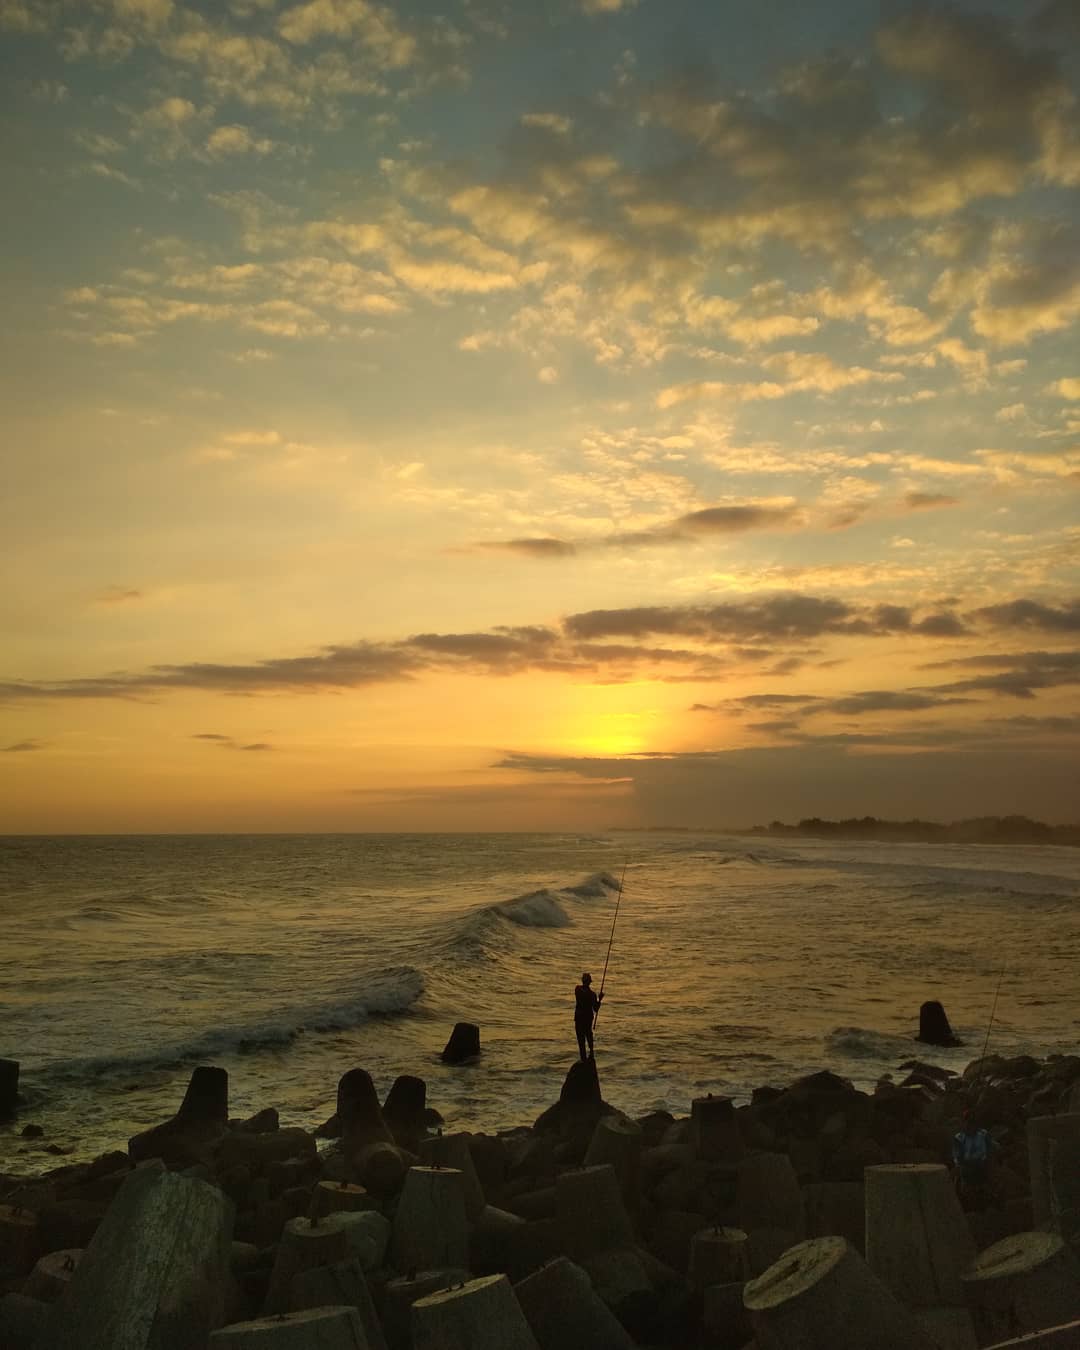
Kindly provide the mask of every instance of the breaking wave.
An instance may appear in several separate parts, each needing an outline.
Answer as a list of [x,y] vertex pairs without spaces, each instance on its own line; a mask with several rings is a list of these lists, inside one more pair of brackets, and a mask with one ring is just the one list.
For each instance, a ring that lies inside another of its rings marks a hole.
[[390,1016],[406,1012],[424,993],[424,979],[414,967],[393,967],[363,975],[364,991],[354,999],[293,1008],[259,1020],[209,1030],[178,1043],[119,1054],[64,1060],[50,1065],[44,1076],[56,1079],[81,1078],[170,1067],[232,1054],[252,1054],[286,1047],[305,1034],[339,1031],[354,1027],[374,1016]]

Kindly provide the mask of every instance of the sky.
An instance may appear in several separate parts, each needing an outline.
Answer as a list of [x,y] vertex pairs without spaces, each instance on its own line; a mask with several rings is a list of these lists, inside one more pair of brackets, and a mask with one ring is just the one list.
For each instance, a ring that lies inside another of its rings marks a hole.
[[689,0],[418,0],[391,6],[361,0],[0,0],[1,217],[0,832],[587,829],[643,825],[728,826],[815,815],[951,818],[1019,812],[1059,823],[1080,817],[1080,11],[1077,0],[937,4]]

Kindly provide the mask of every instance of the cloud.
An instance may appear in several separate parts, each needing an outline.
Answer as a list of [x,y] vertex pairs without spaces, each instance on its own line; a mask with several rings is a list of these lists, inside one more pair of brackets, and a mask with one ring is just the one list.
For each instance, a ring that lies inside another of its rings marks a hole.
[[244,752],[261,752],[270,751],[275,748],[270,744],[265,742],[242,743],[229,736],[216,733],[194,733],[192,739],[207,741],[216,744],[219,748]]
[[37,739],[28,739],[10,744],[2,748],[1,753],[18,753],[33,752],[46,748],[46,743]]
[[248,127],[238,124],[229,124],[217,127],[211,134],[206,143],[207,152],[215,159],[234,155],[254,153],[258,155],[270,154],[274,147],[274,142],[270,138],[254,136]]
[[943,493],[931,493],[919,491],[909,491],[904,496],[903,500],[906,508],[913,511],[951,506],[959,504],[959,498]]
[[1025,598],[1015,600],[974,610],[971,618],[998,628],[1067,633],[1080,632],[1080,598],[1058,607]]
[[473,546],[486,551],[497,551],[515,553],[543,559],[572,556],[577,553],[577,547],[571,542],[551,537],[535,537],[514,539],[502,541],[480,541]]
[[145,598],[145,593],[139,589],[123,586],[113,585],[106,588],[95,597],[97,604],[112,605],[123,604],[140,600]]
[[1067,400],[1080,400],[1080,377],[1061,378],[1046,387],[1046,392],[1054,393]]

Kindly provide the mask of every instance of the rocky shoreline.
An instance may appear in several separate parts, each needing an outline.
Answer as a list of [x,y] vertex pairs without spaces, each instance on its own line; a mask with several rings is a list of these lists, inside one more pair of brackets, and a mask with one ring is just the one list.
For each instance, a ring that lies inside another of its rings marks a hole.
[[[339,1081],[336,1114],[315,1132],[282,1125],[273,1106],[245,1120],[229,1119],[226,1071],[196,1068],[177,1115],[92,1162],[60,1165],[31,1179],[0,1174],[0,1350],[152,1350],[217,1350],[254,1344],[279,1350],[465,1350],[684,1347],[958,1348],[1005,1343],[1012,1336],[1080,1318],[1080,1055],[977,1059],[961,1074],[913,1059],[865,1093],[831,1072],[810,1073],[784,1088],[760,1087],[742,1107],[719,1095],[695,1099],[686,1118],[658,1111],[632,1121],[605,1100],[594,1062],[572,1064],[559,1097],[533,1124],[492,1133],[443,1133],[422,1079],[403,1074],[382,1100],[364,1069],[352,1068]],[[966,1109],[991,1134],[992,1166],[987,1186],[958,1196],[951,1173],[951,1144]]]

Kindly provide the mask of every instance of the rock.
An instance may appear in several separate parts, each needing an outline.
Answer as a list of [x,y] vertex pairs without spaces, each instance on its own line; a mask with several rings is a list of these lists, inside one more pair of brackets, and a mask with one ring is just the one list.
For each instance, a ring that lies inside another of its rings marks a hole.
[[411,1167],[407,1173],[394,1216],[391,1245],[391,1263],[398,1272],[444,1268],[468,1268],[468,1222],[466,1214],[464,1174],[457,1169],[441,1167]]
[[347,1259],[351,1255],[342,1215],[335,1214],[314,1220],[299,1216],[285,1223],[277,1249],[263,1315],[285,1313],[291,1306],[293,1280],[301,1273],[314,1267],[330,1265]]
[[467,1217],[474,1222],[486,1205],[486,1198],[475,1168],[469,1145],[469,1136],[464,1133],[442,1134],[422,1142],[419,1155],[423,1161],[435,1167],[450,1167],[462,1172]]
[[807,1241],[786,1252],[783,1259],[745,1286],[743,1300],[759,1343],[771,1350],[864,1350],[871,1345],[877,1350],[929,1350],[932,1344],[912,1315],[874,1275],[854,1250],[840,1237],[830,1236]]
[[480,1054],[480,1034],[478,1025],[464,1022],[456,1024],[440,1057],[444,1063],[457,1064]]
[[412,1344],[411,1321],[413,1304],[419,1299],[434,1293],[458,1287],[468,1281],[469,1275],[463,1270],[438,1270],[415,1273],[408,1276],[396,1277],[387,1282],[384,1292],[382,1325],[389,1350],[409,1350]]
[[129,1176],[83,1256],[64,1296],[50,1309],[39,1350],[166,1350],[204,1350],[211,1330],[220,1325],[226,1305],[232,1225],[232,1206],[215,1187],[154,1168],[139,1168]]
[[22,1138],[33,1139],[43,1138],[44,1134],[43,1128],[38,1124],[30,1123],[23,1127],[20,1133]]
[[209,1340],[210,1350],[343,1350],[367,1350],[368,1343],[356,1308],[341,1306],[310,1309],[234,1324],[214,1331]]
[[388,1199],[400,1189],[409,1165],[401,1149],[389,1142],[373,1142],[359,1152],[353,1160],[354,1173],[359,1183],[380,1200]]
[[35,1212],[16,1205],[0,1205],[0,1277],[24,1277],[30,1273],[43,1249],[39,1215]]
[[247,1168],[253,1178],[267,1175],[271,1164],[306,1158],[312,1160],[317,1159],[317,1148],[314,1138],[301,1128],[291,1127],[267,1133],[251,1133],[244,1131],[231,1131],[223,1136],[214,1148],[212,1157],[219,1176],[241,1165]]
[[0,1296],[0,1344],[7,1350],[35,1350],[48,1313],[48,1305],[35,1298],[19,1293],[12,1292]]
[[24,1284],[22,1292],[45,1303],[55,1302],[67,1288],[83,1254],[83,1249],[74,1248],[50,1252],[39,1259]]
[[980,1253],[962,1273],[962,1283],[981,1346],[1025,1332],[1034,1332],[1080,1317],[1080,1262],[1057,1234],[1034,1231],[1011,1236]]
[[417,1300],[412,1306],[413,1343],[417,1350],[451,1350],[455,1347],[467,1347],[471,1350],[538,1350],[537,1342],[505,1275],[494,1275],[472,1280],[454,1289],[438,1292]]
[[625,1330],[596,1293],[586,1272],[565,1258],[559,1258],[517,1283],[513,1289],[541,1350],[633,1350],[634,1344]]
[[259,1111],[249,1118],[238,1123],[235,1128],[239,1130],[251,1133],[267,1133],[279,1130],[279,1114],[276,1108],[270,1107]]
[[18,1086],[20,1067],[19,1062],[12,1060],[0,1058],[0,1119],[16,1114],[18,1099]]
[[105,1202],[68,1198],[42,1208],[39,1215],[42,1244],[47,1251],[87,1247],[101,1224],[109,1207]]
[[963,1044],[953,1033],[943,1006],[938,1000],[924,1002],[920,1007],[918,1040],[927,1044],[948,1047],[955,1047]]
[[226,1070],[201,1065],[193,1071],[181,1106],[173,1118],[134,1136],[129,1140],[128,1151],[132,1160],[138,1162],[160,1157],[170,1169],[179,1170],[201,1164],[210,1164],[212,1147],[226,1131],[228,1120],[228,1076]]
[[420,1142],[425,1135],[424,1114],[426,1106],[426,1084],[424,1080],[411,1075],[401,1075],[393,1083],[382,1108],[383,1118],[396,1143],[414,1153],[418,1152]]
[[345,1154],[352,1157],[369,1144],[377,1142],[392,1142],[392,1135],[384,1120],[381,1107],[370,1075],[364,1070],[358,1068],[348,1071],[339,1081],[337,1099],[337,1113]]
[[366,1336],[365,1350],[387,1350],[386,1341],[364,1273],[356,1260],[347,1260],[329,1265],[312,1267],[296,1275],[292,1285],[292,1311],[331,1306],[347,1306],[356,1308]]

